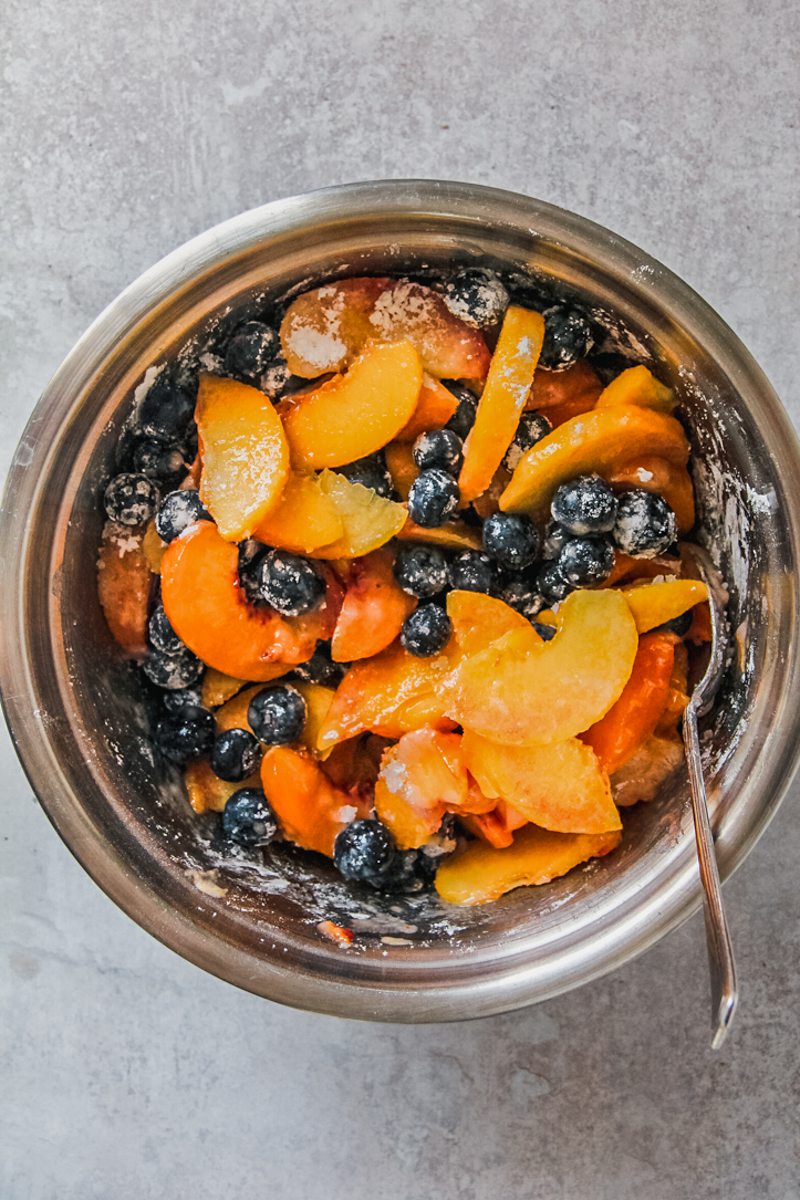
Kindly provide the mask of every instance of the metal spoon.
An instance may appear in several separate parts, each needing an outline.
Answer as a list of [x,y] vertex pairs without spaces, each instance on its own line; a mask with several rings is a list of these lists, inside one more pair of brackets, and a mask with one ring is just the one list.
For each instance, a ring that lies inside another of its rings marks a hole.
[[704,890],[706,935],[711,980],[713,1049],[721,1047],[731,1025],[738,999],[736,974],[731,937],[723,906],[720,880],[701,761],[697,719],[708,711],[719,688],[725,664],[725,590],[718,573],[707,553],[700,546],[687,547],[699,576],[709,588],[712,639],[710,657],[705,673],[694,689],[683,717],[683,737],[687,760],[701,882]]

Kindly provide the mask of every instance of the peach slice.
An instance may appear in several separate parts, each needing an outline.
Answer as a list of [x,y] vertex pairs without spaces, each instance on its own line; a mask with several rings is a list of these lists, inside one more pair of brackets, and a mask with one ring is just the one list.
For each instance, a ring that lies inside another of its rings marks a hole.
[[554,371],[539,367],[535,374],[532,387],[526,404],[526,408],[544,412],[549,418],[549,410],[563,408],[567,405],[577,403],[578,397],[583,401],[588,401],[585,411],[592,407],[603,390],[602,382],[594,369],[585,360],[581,360],[563,371]]
[[691,477],[686,467],[673,464],[653,454],[621,465],[609,477],[607,481],[617,488],[635,487],[660,494],[675,512],[679,533],[685,533],[693,527],[695,520],[694,490]]
[[494,807],[489,811],[472,814],[458,814],[459,821],[470,832],[496,849],[501,849],[509,846],[513,843],[515,831],[528,823],[527,819],[503,801],[493,801]]
[[162,557],[166,549],[166,543],[162,541],[157,532],[154,520],[147,524],[142,543],[142,550],[153,574],[160,574]]
[[440,296],[430,288],[408,281],[363,277],[331,283],[297,297],[289,307],[281,324],[280,335],[284,355],[291,372],[305,379],[345,368],[371,339],[389,343],[407,339],[417,347],[427,371],[435,378],[484,379],[488,365],[489,353],[482,335],[450,314]]
[[629,807],[640,802],[647,802],[655,799],[662,787],[684,760],[683,744],[674,735],[669,737],[653,735],[641,746],[621,769],[615,772],[611,780],[614,799],[618,807]]
[[480,904],[495,900],[510,890],[522,886],[543,884],[566,874],[579,864],[611,852],[621,841],[621,832],[615,831],[593,834],[570,834],[553,832],[528,825],[515,836],[512,845],[505,849],[495,849],[477,840],[441,864],[436,875],[435,885],[440,898],[447,903],[464,906]]
[[465,442],[463,463],[459,477],[462,502],[468,502],[481,495],[488,487],[514,436],[531,387],[544,336],[544,320],[541,314],[512,305],[506,311],[483,391],[479,401],[474,425]]
[[374,491],[359,484],[352,483],[342,475],[331,471],[323,471],[319,478],[319,485],[325,497],[331,500],[342,523],[344,532],[336,541],[315,551],[317,558],[332,559],[361,557],[385,544],[403,528],[407,518],[407,512],[403,505],[377,495]]
[[224,781],[215,775],[207,759],[199,759],[188,762],[184,772],[184,782],[191,807],[195,812],[200,813],[208,811],[221,812],[232,795],[241,788],[252,787],[261,788],[260,776],[257,772],[239,782]]
[[312,751],[316,750],[319,734],[324,724],[333,701],[335,694],[335,689],[311,682],[300,681],[293,684],[305,699],[307,711],[306,720],[301,739],[302,744]]
[[286,837],[298,846],[332,857],[336,836],[359,814],[359,807],[350,795],[336,787],[328,778],[314,758],[305,751],[283,746],[276,746],[266,750],[261,765],[261,785]]
[[460,590],[453,590],[447,594],[446,609],[452,623],[454,633],[460,655],[472,655],[482,650],[508,633],[521,630],[538,638],[527,619],[504,602],[483,593]]
[[505,800],[526,819],[543,828],[563,833],[600,833],[621,828],[619,815],[612,799],[608,776],[592,749],[574,737],[544,746],[505,746],[465,731],[461,750],[469,770],[477,781],[484,795]]
[[481,651],[462,658],[456,665],[446,709],[447,714],[474,733],[504,744],[523,745],[552,743],[571,737],[598,721],[619,697],[631,673],[639,643],[635,623],[624,596],[614,590],[581,590],[573,592],[560,606],[557,616],[557,634],[550,642],[543,642],[531,627],[510,631]]
[[375,806],[378,817],[393,833],[400,849],[415,849],[427,842],[438,830],[445,812],[458,809],[466,802],[468,794],[467,774],[461,754],[461,740],[460,735],[424,728],[403,735],[395,746],[385,751],[375,789]]
[[408,340],[388,345],[372,344],[354,361],[345,374],[339,375],[311,391],[288,399],[280,407],[293,465],[298,468],[313,469],[346,465],[385,447],[405,425],[415,410],[422,382],[422,366],[418,352]]
[[97,565],[97,584],[99,601],[109,629],[114,639],[126,654],[136,658],[143,658],[148,653],[147,636],[148,607],[153,575],[143,545],[145,534],[141,531],[107,521],[103,527]]
[[511,473],[504,467],[500,466],[495,473],[486,490],[472,501],[472,507],[483,522],[499,510],[499,499],[511,479]]
[[342,538],[344,526],[333,499],[322,491],[319,476],[303,474],[291,471],[278,504],[258,526],[255,535],[264,544],[307,555]]
[[238,554],[236,546],[225,541],[211,522],[203,521],[191,527],[169,545],[162,561],[162,602],[171,624],[183,641],[209,666],[238,679],[261,681],[275,678],[277,664],[294,664],[306,661],[313,654],[317,641],[331,636],[341,601],[341,589],[331,572],[328,577],[326,598],[320,607],[303,616],[291,618],[282,617],[269,607],[257,607],[248,603],[238,581]]
[[670,414],[677,404],[672,390],[658,381],[649,369],[643,365],[637,365],[624,370],[606,386],[597,401],[597,408],[627,404],[632,404]]
[[395,440],[387,445],[384,450],[384,457],[395,488],[403,500],[407,501],[411,486],[419,473],[419,469],[413,459],[412,452],[412,446],[408,443]]
[[522,457],[500,501],[503,511],[523,511],[545,519],[554,492],[559,485],[581,474],[595,472],[608,477],[623,463],[644,455],[656,454],[677,466],[685,466],[689,456],[689,446],[683,429],[676,419],[665,414],[631,405],[606,407],[569,420],[540,441]]
[[420,542],[454,550],[473,549],[481,550],[482,545],[480,529],[470,527],[459,521],[451,521],[437,527],[427,528],[418,525],[409,518],[397,535],[398,540]]
[[614,564],[611,574],[607,580],[605,586],[609,587],[624,581],[638,579],[653,579],[660,575],[674,576],[682,574],[683,566],[680,558],[665,555],[645,558],[628,555],[616,549],[614,555]]
[[224,538],[229,541],[238,541],[250,536],[267,514],[279,502],[289,471],[289,451],[280,418],[270,400],[259,390],[231,379],[202,375],[199,384],[196,412],[202,468],[200,494]]
[[457,397],[438,380],[425,372],[415,411],[410,419],[397,435],[397,442],[412,443],[421,433],[442,428],[452,417],[458,405]]
[[203,676],[201,694],[203,706],[207,708],[218,708],[224,705],[241,691],[245,685],[246,681],[225,674],[209,667]]
[[637,584],[626,588],[623,593],[633,615],[638,632],[642,634],[680,616],[694,606],[708,600],[708,589],[705,583],[699,580],[687,579],[666,580],[668,581]]
[[344,599],[333,635],[331,649],[333,661],[348,662],[373,656],[383,650],[397,638],[405,619],[416,606],[416,601],[399,587],[393,572],[393,555],[384,547],[364,557],[353,560],[350,564]]

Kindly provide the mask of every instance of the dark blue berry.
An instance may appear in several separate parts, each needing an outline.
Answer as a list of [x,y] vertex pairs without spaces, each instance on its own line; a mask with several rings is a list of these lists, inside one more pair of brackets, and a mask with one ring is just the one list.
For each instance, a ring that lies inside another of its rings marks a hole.
[[173,629],[162,606],[158,605],[150,616],[148,623],[148,640],[151,647],[162,655],[170,656],[182,654],[186,651],[186,646]]
[[617,512],[617,499],[609,485],[597,475],[584,475],[558,486],[551,502],[552,517],[572,536],[609,532],[614,528]]
[[312,656],[307,662],[296,665],[293,669],[293,673],[298,679],[326,686],[335,686],[341,681],[345,669],[343,664],[331,661],[331,647],[329,642],[319,642]]
[[337,468],[337,472],[347,478],[349,482],[363,486],[373,491],[384,498],[391,499],[394,494],[394,486],[392,478],[381,455],[374,454],[355,461],[345,466]]
[[135,470],[154,481],[167,491],[176,488],[185,476],[187,467],[182,452],[178,447],[166,445],[154,439],[144,439],[137,444],[133,453],[133,466]]
[[189,687],[200,679],[204,670],[204,663],[185,646],[180,651],[168,654],[153,651],[142,664],[142,669],[147,678],[157,687],[172,691]]
[[273,328],[258,321],[249,321],[240,326],[232,335],[225,350],[224,367],[226,373],[251,383],[257,383],[276,355],[280,345],[277,333]]
[[461,438],[450,429],[444,428],[423,433],[414,442],[412,456],[416,466],[422,470],[438,466],[452,475],[457,475],[463,462],[463,444]]
[[665,551],[674,541],[677,535],[677,526],[674,512],[660,495],[640,489],[631,489],[618,497],[616,521],[613,528],[613,539],[618,548],[627,554],[651,557]]
[[421,599],[427,599],[441,592],[446,588],[448,581],[447,565],[445,557],[441,550],[434,546],[409,544],[400,546],[394,564],[394,575],[403,590],[411,595]]
[[657,627],[659,631],[674,633],[677,637],[682,638],[688,633],[693,621],[693,609],[689,609],[677,617],[670,620]]
[[113,478],[109,483],[104,494],[104,507],[109,520],[127,526],[140,526],[150,520],[158,502],[158,491],[151,479],[140,473],[123,473]]
[[551,370],[561,370],[571,366],[586,355],[593,345],[593,337],[591,327],[585,317],[575,309],[565,305],[558,305],[545,310],[545,333],[539,365]]
[[546,528],[541,550],[541,557],[547,561],[557,559],[565,543],[571,535],[555,521],[550,521]]
[[451,621],[444,609],[433,603],[427,603],[421,605],[404,620],[400,636],[401,645],[410,653],[418,657],[428,657],[439,653],[448,642],[451,632]]
[[431,468],[420,473],[411,486],[408,498],[408,510],[411,520],[426,528],[438,527],[454,514],[458,506],[460,495],[458,485],[451,475],[440,468]]
[[258,596],[284,616],[297,616],[316,608],[322,601],[325,595],[325,581],[310,562],[301,556],[280,550],[271,550],[260,559],[256,571]]
[[558,570],[565,580],[574,587],[582,587],[595,585],[605,582],[611,573],[614,563],[614,552],[609,540],[599,537],[578,537],[565,542],[557,561]]
[[258,788],[243,788],[236,791],[228,800],[223,811],[221,821],[223,833],[230,841],[247,848],[263,847],[272,842],[278,832],[278,823],[268,803],[264,792]]
[[138,413],[139,428],[148,437],[171,444],[180,442],[193,418],[196,400],[187,387],[176,381],[170,372],[162,371],[155,380],[142,401]]
[[341,875],[347,880],[366,883],[378,888],[392,869],[397,851],[395,840],[390,830],[377,819],[356,820],[339,833],[334,844],[334,864]]
[[379,890],[390,895],[409,895],[421,892],[430,886],[435,876],[437,864],[436,860],[425,855],[419,850],[397,851],[391,868],[380,880]]
[[479,268],[469,268],[459,272],[445,283],[443,298],[447,309],[461,321],[473,328],[485,328],[496,324],[501,320],[509,301],[508,293],[504,285],[494,272]]
[[304,728],[307,714],[306,700],[297,689],[286,684],[279,684],[261,689],[249,703],[247,721],[256,736],[263,744],[274,745],[290,744],[299,741]]
[[497,580],[497,572],[494,562],[485,554],[479,551],[467,550],[455,556],[448,565],[448,572],[451,589],[479,592],[490,594],[495,588]]
[[200,499],[198,491],[192,489],[171,491],[163,500],[155,519],[156,530],[163,542],[171,542],[193,524],[202,520],[210,520],[210,515]]
[[233,728],[222,732],[216,738],[211,749],[211,768],[218,777],[228,782],[239,782],[257,769],[260,759],[260,749],[257,740],[248,730],[241,728]]
[[452,417],[448,421],[445,427],[458,435],[463,441],[471,430],[475,420],[478,405],[478,401],[472,392],[464,386],[448,380],[442,380],[445,385],[458,400],[458,406]]
[[550,422],[545,415],[534,411],[527,411],[522,413],[514,438],[503,459],[503,465],[506,470],[513,472],[524,454],[553,430]]
[[484,550],[502,567],[514,571],[521,570],[532,564],[536,558],[539,547],[539,534],[533,522],[526,515],[498,512],[489,516],[484,522],[482,536]]
[[191,758],[199,757],[208,751],[214,739],[214,717],[207,709],[190,705],[186,705],[177,711],[168,713],[157,722],[154,732],[154,741],[157,748],[166,759],[178,765],[182,765]]
[[544,564],[537,574],[536,579],[536,586],[548,604],[562,601],[573,589],[563,577],[556,562],[549,562]]
[[202,691],[200,687],[193,686],[170,691],[164,691],[161,698],[164,709],[169,712],[176,712],[188,705],[202,707]]
[[552,640],[555,636],[557,631],[554,626],[541,622],[533,622],[533,627],[542,640],[546,642]]
[[545,601],[535,582],[524,577],[508,580],[503,586],[499,594],[501,599],[507,604],[529,620],[545,607]]

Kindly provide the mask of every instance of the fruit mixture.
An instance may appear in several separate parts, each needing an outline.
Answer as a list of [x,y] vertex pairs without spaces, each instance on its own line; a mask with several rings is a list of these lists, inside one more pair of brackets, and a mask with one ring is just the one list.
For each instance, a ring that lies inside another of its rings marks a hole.
[[218,813],[218,843],[234,856],[282,840],[328,858],[345,880],[391,894],[434,887],[443,901],[458,905],[484,904],[521,885],[542,884],[614,849],[622,838],[621,808],[653,797],[681,760],[680,723],[697,660],[711,635],[706,587],[685,571],[681,545],[695,522],[688,445],[672,392],[646,368],[596,352],[596,329],[578,306],[543,300],[486,270],[467,269],[427,284],[387,277],[346,278],[302,293],[266,319],[248,319],[228,332],[205,372],[174,364],[151,372],[119,444],[121,470],[106,487],[98,576],[100,601],[112,635],[160,697],[151,736],[163,762],[182,769],[188,801],[197,813]]

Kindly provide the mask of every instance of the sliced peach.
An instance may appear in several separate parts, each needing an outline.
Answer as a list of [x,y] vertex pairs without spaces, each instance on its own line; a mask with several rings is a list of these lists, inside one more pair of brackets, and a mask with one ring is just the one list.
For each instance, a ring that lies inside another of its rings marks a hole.
[[340,539],[345,530],[334,501],[322,491],[319,475],[291,471],[277,506],[259,525],[255,534],[259,541],[271,546],[307,555]]
[[245,681],[228,675],[209,667],[205,672],[202,682],[202,705],[207,708],[218,708],[225,704],[240,692],[245,685]]
[[268,513],[278,502],[287,479],[289,467],[289,451],[280,419],[271,401],[257,389],[228,378],[201,375],[196,410],[202,467],[200,494],[224,538],[229,541],[238,541],[251,535]]
[[349,794],[334,786],[314,758],[305,751],[276,745],[265,752],[261,766],[261,786],[286,838],[304,849],[316,851],[329,857],[333,855],[334,843],[337,836],[358,814],[358,807]]
[[472,507],[483,522],[499,510],[499,500],[510,480],[511,474],[505,467],[499,466],[485,491],[473,500]]
[[464,731],[462,751],[469,770],[479,783],[482,793],[508,802],[528,820],[544,828],[565,833],[599,833],[621,828],[621,822],[612,798],[608,776],[592,749],[574,737],[544,746],[506,746]]
[[147,626],[149,601],[153,576],[143,545],[144,532],[106,521],[102,532],[97,564],[98,597],[109,629],[114,639],[127,655],[142,659],[147,653]]
[[680,616],[696,605],[708,600],[708,589],[704,581],[689,579],[677,579],[658,582],[641,583],[625,588],[623,592],[633,615],[639,633],[643,634]]
[[335,695],[335,689],[311,682],[300,681],[293,684],[306,700],[306,720],[301,739],[303,745],[312,751],[316,750],[319,734],[325,722]]
[[142,549],[151,570],[154,574],[160,574],[162,557],[166,549],[166,543],[162,541],[157,532],[154,520],[149,522],[146,528],[142,543]]
[[524,745],[561,741],[586,729],[605,714],[621,693],[631,673],[638,645],[636,626],[624,596],[613,590],[580,590],[572,593],[558,608],[556,637],[543,643],[532,628],[510,631],[481,651],[461,658],[454,671],[447,713],[469,730],[505,744]]
[[482,335],[451,315],[440,296],[430,288],[407,281],[382,278],[353,278],[329,284],[300,296],[290,305],[281,324],[281,344],[290,370],[300,377],[311,378],[346,367],[369,340],[392,342],[408,339],[417,347],[427,370],[436,378],[484,379],[488,365],[489,353]]
[[677,405],[673,391],[658,381],[649,369],[643,365],[637,365],[622,371],[618,376],[607,385],[597,400],[597,408],[627,404],[632,404],[653,409],[670,414]]
[[653,579],[660,575],[680,575],[684,567],[680,558],[666,555],[647,558],[628,555],[621,551],[615,549],[614,556],[614,564],[611,574],[607,580],[605,586],[612,586],[625,581],[637,579]]
[[528,823],[527,819],[504,801],[492,801],[494,807],[489,811],[472,814],[458,814],[459,821],[475,836],[497,849],[501,849],[511,845],[514,839],[514,832]]
[[503,511],[523,511],[545,519],[554,492],[559,485],[581,474],[595,472],[607,477],[621,464],[643,455],[657,454],[678,466],[685,466],[688,459],[689,447],[684,431],[675,418],[644,408],[623,405],[594,411],[566,422],[535,445],[521,459],[500,501]]
[[319,485],[323,493],[335,506],[344,531],[341,537],[334,542],[317,550],[316,558],[333,559],[361,557],[385,544],[403,528],[407,518],[407,512],[403,505],[382,497],[369,488],[349,481],[343,475],[325,470],[319,476]]
[[482,593],[460,590],[453,590],[447,594],[446,609],[452,623],[453,631],[460,655],[472,655],[482,650],[508,633],[519,630],[536,635],[526,618],[502,601]]
[[653,454],[618,466],[607,481],[618,488],[635,487],[660,494],[675,512],[679,532],[685,533],[693,527],[695,520],[694,490],[691,477],[686,467],[671,463]]
[[677,737],[680,720],[689,701],[688,668],[688,652],[685,642],[676,642],[674,649],[674,661],[670,679],[667,703],[655,729],[657,735]]
[[191,807],[196,813],[202,813],[207,811],[222,812],[228,800],[238,789],[250,787],[260,788],[261,784],[258,771],[239,782],[224,781],[214,774],[207,759],[198,759],[188,762],[184,772],[184,782]]
[[497,850],[477,840],[442,863],[437,872],[435,886],[442,901],[457,905],[476,905],[495,900],[515,887],[544,884],[567,873],[579,864],[611,852],[621,841],[621,832],[615,831],[593,834],[570,834],[553,832],[528,825],[516,835],[512,846]]
[[333,783],[350,794],[362,797],[368,808],[371,808],[383,753],[391,744],[390,740],[371,733],[366,733],[350,740],[337,743],[333,748],[320,756],[324,759],[323,768]]
[[442,428],[454,414],[458,405],[457,397],[438,380],[425,373],[414,413],[408,422],[396,435],[397,441],[403,443],[412,443],[421,433]]
[[603,390],[602,382],[596,372],[586,360],[581,360],[563,371],[554,371],[539,367],[535,374],[532,387],[525,408],[544,411],[549,418],[549,409],[562,408],[572,403],[576,403],[578,397],[589,399],[588,407],[592,407]]
[[464,459],[459,478],[462,502],[471,501],[487,489],[514,436],[531,387],[544,336],[544,320],[541,314],[512,305],[506,311],[483,391],[479,400],[475,422],[465,442]]
[[394,487],[404,501],[407,501],[411,486],[419,473],[419,469],[413,459],[411,444],[396,440],[385,446],[384,455],[387,468],[391,476]]
[[467,801],[468,790],[467,774],[461,753],[461,739],[459,735],[427,728],[403,735],[395,746],[385,751],[375,789],[375,806],[378,817],[392,830],[400,850],[419,848],[437,832],[445,812],[460,808]]
[[282,617],[269,607],[257,607],[248,603],[238,581],[238,552],[236,546],[225,541],[211,522],[203,520],[170,543],[162,561],[162,601],[169,620],[178,635],[207,665],[235,678],[257,681],[275,678],[277,664],[295,664],[311,658],[318,640],[331,637],[341,601],[341,587],[330,572],[326,597],[318,608],[300,617]]
[[375,655],[392,643],[399,634],[405,619],[416,606],[416,601],[399,587],[393,572],[393,554],[384,547],[364,557],[352,560],[345,584],[345,594],[332,639],[332,659],[337,662],[351,662]]
[[640,802],[647,802],[655,799],[664,784],[683,762],[683,744],[673,736],[652,736],[641,746],[622,768],[615,772],[611,780],[614,799],[618,807],[628,807]]
[[376,344],[368,346],[362,355],[354,361],[345,374],[339,375],[312,391],[290,398],[280,406],[293,465],[297,468],[312,469],[345,465],[383,448],[405,425],[415,410],[422,382],[422,366],[418,352],[410,342],[404,341],[388,345]]
[[595,400],[592,392],[585,392],[577,393],[563,404],[549,408],[545,413],[553,429],[557,428],[576,417],[591,411],[595,408]]
[[459,521],[451,521],[437,527],[427,528],[418,525],[409,518],[397,535],[398,540],[405,541],[421,542],[449,549],[461,550],[466,549],[481,549],[482,543],[480,529],[470,527]]

